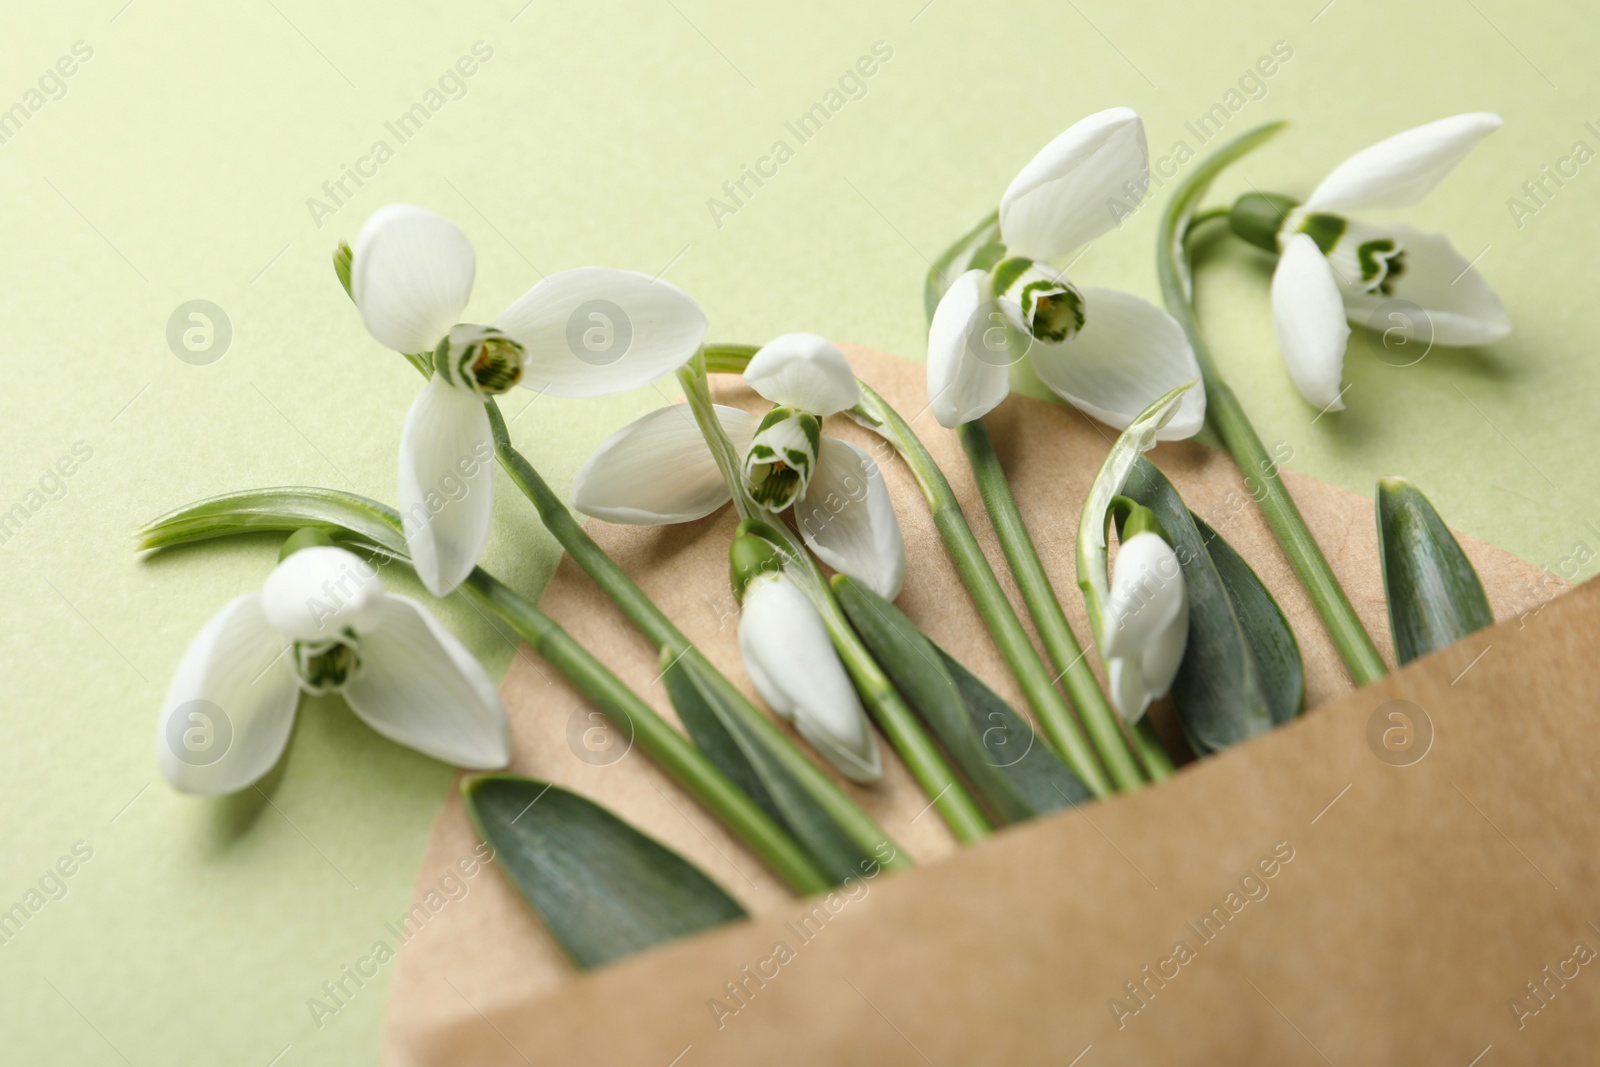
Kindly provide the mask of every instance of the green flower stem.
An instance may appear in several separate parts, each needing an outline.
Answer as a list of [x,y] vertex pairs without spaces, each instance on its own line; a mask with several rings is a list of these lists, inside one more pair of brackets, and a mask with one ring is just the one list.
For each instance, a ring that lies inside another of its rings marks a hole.
[[795,839],[713,764],[690,742],[547,615],[483,570],[475,569],[460,589],[506,621],[540,656],[553,665],[581,694],[609,717],[618,729],[629,731],[632,743],[700,803],[798,894],[807,895],[825,892],[834,884]]
[[[1158,238],[1157,265],[1165,306],[1184,329],[1200,367],[1206,391],[1207,416],[1242,471],[1259,480],[1258,504],[1295,572],[1303,584],[1358,685],[1366,685],[1384,676],[1388,670],[1277,472],[1277,467],[1253,428],[1239,400],[1221,376],[1205,344],[1192,303],[1186,244],[1192,213],[1212,181],[1226,167],[1276,134],[1283,126],[1281,122],[1256,129],[1230,143],[1196,167],[1174,193],[1162,215]],[[1219,217],[1207,212],[1201,218]]]
[[992,836],[993,827],[918,719],[861,641],[818,570],[816,578],[828,592],[820,612],[841,659],[875,721],[957,839],[965,844]]
[[1137,723],[1132,732],[1135,746],[1147,772],[1153,781],[1160,782],[1169,779],[1175,772],[1175,767],[1170,756],[1165,749],[1146,715]]
[[992,826],[914,713],[899,694],[847,620],[819,567],[779,517],[758,509],[743,491],[737,453],[714,414],[703,360],[682,369],[678,376],[690,407],[727,482],[741,519],[760,521],[789,541],[785,553],[792,565],[802,568],[808,581],[800,584],[824,621],[834,645],[868,711],[957,839],[967,843],[992,835]]
[[692,659],[708,679],[766,740],[774,753],[851,840],[870,855],[881,854],[880,845],[889,844],[892,858],[881,863],[887,870],[912,867],[911,859],[839,786],[794,746],[793,742],[705,657],[611,558],[593,541],[561,500],[526,459],[514,447],[497,404],[487,403],[498,459],[514,483],[534,505],[545,527],[645,636],[659,648],[670,650],[671,656]]
[[[786,829],[775,821],[702,753],[548,616],[481,568],[475,568],[458,590],[499,616],[620,728],[629,732],[634,742],[799,894],[823,892],[834,883]],[[267,531],[291,532],[290,541],[327,538],[380,559],[410,564],[399,514],[383,504],[340,491],[288,487],[230,494],[193,504],[161,517],[138,530],[137,550],[156,550],[224,536]]]
[[864,382],[860,386],[863,402],[856,412],[894,445],[918,482],[952,560],[1002,654],[1048,736],[1072,770],[1092,793],[1101,798],[1114,792],[1112,781],[1103,769],[1027,635],[965,519],[951,487],[929,453],[900,415]]
[[1146,781],[1123,730],[1121,719],[1108,703],[1069,624],[1024,523],[982,418],[967,423],[958,431],[991,522],[1040,638],[1102,761],[1119,790],[1142,788]]

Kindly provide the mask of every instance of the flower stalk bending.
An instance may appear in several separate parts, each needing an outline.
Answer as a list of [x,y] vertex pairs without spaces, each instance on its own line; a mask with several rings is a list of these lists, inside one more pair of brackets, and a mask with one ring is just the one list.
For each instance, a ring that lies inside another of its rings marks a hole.
[[1277,466],[1251,424],[1239,400],[1219,372],[1205,344],[1192,303],[1192,288],[1186,242],[1191,229],[1191,215],[1213,180],[1223,169],[1279,132],[1282,122],[1261,127],[1235,140],[1195,167],[1174,193],[1162,215],[1158,235],[1157,268],[1166,307],[1184,329],[1199,365],[1206,394],[1206,415],[1241,470],[1259,476],[1260,491],[1255,498],[1357,684],[1366,685],[1383,677],[1388,670],[1278,473]]

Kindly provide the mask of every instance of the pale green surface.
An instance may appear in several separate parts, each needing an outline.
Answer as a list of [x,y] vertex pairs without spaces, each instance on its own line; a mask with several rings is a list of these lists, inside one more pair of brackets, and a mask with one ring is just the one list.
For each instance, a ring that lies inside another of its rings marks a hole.
[[[1295,468],[1368,494],[1377,475],[1407,474],[1455,526],[1552,568],[1598,539],[1595,407],[1600,302],[1592,294],[1600,163],[1590,163],[1519,231],[1505,201],[1579,140],[1600,149],[1592,12],[1585,5],[1509,3],[1294,2],[999,4],[949,0],[769,7],[712,0],[555,5],[547,0],[337,5],[291,0],[229,4],[99,0],[9,10],[0,43],[0,108],[81,38],[95,56],[0,152],[0,323],[11,368],[0,400],[6,508],[79,439],[94,452],[66,489],[4,546],[8,743],[0,749],[4,837],[1,910],[82,838],[95,856],[0,954],[0,1032],[9,1062],[88,1064],[346,1064],[375,1062],[387,971],[318,1031],[305,1001],[368,949],[403,906],[448,770],[377,739],[333,700],[309,708],[270,796],[229,803],[180,799],[154,778],[151,732],[161,689],[188,639],[225,598],[260,584],[274,555],[264,540],[134,559],[127,534],[136,523],[202,495],[270,483],[319,482],[393,500],[395,443],[418,377],[367,337],[326,265],[331,246],[386,201],[415,200],[458,218],[478,246],[480,283],[468,319],[493,315],[544,272],[590,263],[662,271],[704,303],[717,339],[748,341],[799,328],[920,357],[924,260],[991,208],[1011,175],[1046,139],[1089,110],[1125,103],[1143,112],[1158,156],[1280,38],[1296,54],[1226,129],[1292,116],[1297,125],[1233,179],[1302,195],[1338,159],[1382,135],[1458,110],[1496,109],[1508,122],[1410,219],[1448,232],[1501,291],[1519,333],[1487,353],[1438,352],[1404,371],[1383,366],[1353,339],[1347,413],[1313,422],[1274,356],[1261,256],[1241,249],[1203,277],[1202,307],[1217,354],[1268,441],[1292,444]],[[304,202],[480,38],[495,58],[320,231]],[[895,57],[732,218],[714,226],[705,201],[775,140],[880,38]],[[600,436],[658,400],[651,390],[606,404],[539,401],[512,431],[559,487]],[[1148,208],[1077,262],[1075,279],[1156,296]],[[201,296],[225,307],[236,329],[232,350],[214,366],[189,367],[167,351],[164,324],[177,304]],[[489,567],[531,592],[555,559],[504,480]],[[497,670],[511,652],[464,604],[442,613]]]

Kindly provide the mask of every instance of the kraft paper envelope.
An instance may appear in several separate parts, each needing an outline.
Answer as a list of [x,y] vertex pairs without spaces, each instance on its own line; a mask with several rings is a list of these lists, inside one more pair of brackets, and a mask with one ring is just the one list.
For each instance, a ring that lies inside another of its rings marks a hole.
[[[1492,1044],[1493,1063],[1552,1062],[1591,1044],[1600,992],[1600,934],[1594,853],[1600,586],[1551,600],[1566,587],[1548,573],[1465,537],[1501,624],[1357,693],[1229,457],[1195,443],[1167,443],[1149,454],[1191,506],[1253,565],[1294,625],[1305,658],[1308,710],[1298,723],[1185,769],[1165,786],[1034,821],[962,853],[893,757],[880,786],[849,789],[921,868],[865,881],[834,897],[800,902],[525,648],[502,685],[516,740],[513,768],[591,797],[700,865],[758,917],[580,977],[494,865],[475,866],[478,843],[455,791],[447,797],[422,862],[412,912],[395,923],[401,941],[386,1019],[386,1060],[393,1065],[801,1063],[1468,1063]],[[1067,407],[1014,396],[987,420],[1026,520],[1078,635],[1089,634],[1072,566],[1079,507],[1115,433]],[[736,520],[729,509],[696,524],[640,529],[590,521],[589,531],[717,664],[742,683],[725,552]],[[1019,709],[1026,709],[949,561],[911,476],[874,436],[838,417],[825,427],[877,456],[903,524],[908,564],[901,608]],[[1289,472],[1282,474],[1369,630],[1390,655],[1371,501]],[[655,652],[568,558],[540,604],[669,718]],[[946,473],[1003,582],[1007,574],[954,435],[924,413],[923,366],[859,348],[846,349],[857,371],[910,419]],[[737,378],[714,378],[717,400],[754,408],[761,403]],[[1416,734],[1398,750],[1381,735],[1397,723]]]

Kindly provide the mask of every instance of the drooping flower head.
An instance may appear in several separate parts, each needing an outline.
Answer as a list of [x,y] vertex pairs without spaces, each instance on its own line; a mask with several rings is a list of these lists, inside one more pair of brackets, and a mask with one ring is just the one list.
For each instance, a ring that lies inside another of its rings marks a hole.
[[407,416],[400,448],[399,502],[410,554],[420,579],[436,596],[450,592],[472,571],[488,539],[492,510],[494,443],[484,401],[519,385],[559,397],[594,397],[637,388],[673,372],[694,355],[705,335],[706,319],[692,299],[665,280],[634,272],[588,267],[550,274],[505,310],[491,326],[460,322],[474,281],[475,255],[464,233],[447,218],[413,205],[391,205],[376,212],[362,227],[347,264],[350,293],[371,336],[398,353],[427,357],[435,373]]
[[[775,406],[761,419],[737,408],[715,405],[716,416],[741,456],[740,487],[758,506],[773,512],[790,512],[806,545],[823,562],[891,599],[898,594],[904,575],[904,550],[900,527],[877,463],[861,447],[821,433],[822,419],[854,407],[860,391],[847,359],[834,344],[815,334],[795,333],[776,338],[754,354],[743,375],[748,385]],[[576,509],[607,521],[648,525],[689,521],[709,515],[730,501],[732,493],[687,405],[676,405],[648,414],[609,437],[583,465],[574,482],[573,499]]]
[[494,684],[477,661],[424,607],[407,597],[386,593],[374,566],[345,549],[317,544],[294,552],[276,566],[259,593],[244,594],[229,602],[202,628],[181,659],[163,702],[156,744],[157,764],[175,788],[189,793],[218,794],[244,789],[267,773],[285,749],[302,692],[314,695],[340,692],[356,715],[383,736],[441,760],[471,769],[504,767],[510,756],[509,727]]
[[1393,221],[1368,221],[1354,213],[1409,207],[1424,198],[1475,146],[1503,123],[1496,114],[1469,112],[1404,131],[1360,151],[1336,167],[1302,203],[1278,194],[1252,193],[1240,198],[1229,215],[1232,229],[1243,238],[1280,255],[1272,283],[1272,305],[1279,348],[1296,387],[1309,402],[1327,410],[1341,410],[1343,368],[1350,323],[1365,325],[1383,334],[1386,344],[1411,344],[1425,354],[1431,345],[1458,346],[1488,344],[1508,336],[1512,327],[1498,296],[1469,260],[1458,253],[1445,238]]
[[[970,248],[952,264],[969,268],[955,277],[934,311],[929,330],[928,389],[930,406],[940,424],[952,428],[986,415],[1009,395],[1010,366],[1025,358],[1051,391],[1106,424],[1122,429],[1157,396],[1199,377],[1198,365],[1180,327],[1166,312],[1137,297],[1113,290],[1079,287],[1044,261],[1066,256],[1113,229],[1138,207],[1149,187],[1148,153],[1142,120],[1131,109],[1114,108],[1086,117],[1055,138],[1016,176],[1000,200],[996,240]],[[1205,394],[1197,388],[1162,431],[1163,440],[1190,437],[1204,424]]]

